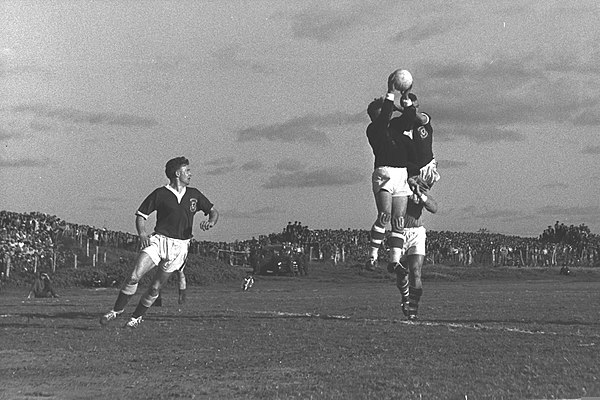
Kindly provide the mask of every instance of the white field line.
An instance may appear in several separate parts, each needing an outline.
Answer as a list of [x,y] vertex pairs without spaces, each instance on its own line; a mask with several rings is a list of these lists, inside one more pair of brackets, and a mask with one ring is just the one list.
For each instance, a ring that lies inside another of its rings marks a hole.
[[[556,336],[565,334],[551,331],[531,330],[523,329],[515,327],[489,325],[481,323],[470,324],[446,322],[425,321],[419,320],[415,321],[399,320],[356,318],[344,315],[333,315],[314,313],[298,313],[275,311],[254,311],[253,314],[269,315],[275,317],[311,318],[322,319],[347,320],[361,322],[398,323],[408,325],[438,327],[446,327],[452,329],[489,330],[500,331],[533,335],[545,335]],[[578,332],[574,332],[569,335],[591,338],[591,337],[600,338],[600,335],[584,335]],[[581,346],[595,346],[595,343],[583,344]]]

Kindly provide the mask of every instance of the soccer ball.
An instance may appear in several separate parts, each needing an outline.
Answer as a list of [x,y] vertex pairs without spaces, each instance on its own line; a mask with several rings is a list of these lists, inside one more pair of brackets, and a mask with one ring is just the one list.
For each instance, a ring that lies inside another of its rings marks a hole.
[[398,69],[391,74],[389,78],[393,85],[394,89],[395,89],[401,92],[405,92],[411,88],[413,84],[413,78],[411,74],[408,70]]

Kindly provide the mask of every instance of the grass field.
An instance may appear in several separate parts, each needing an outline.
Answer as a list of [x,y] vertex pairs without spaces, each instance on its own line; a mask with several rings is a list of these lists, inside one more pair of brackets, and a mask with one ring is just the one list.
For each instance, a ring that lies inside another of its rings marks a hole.
[[[355,268],[313,267],[309,278],[259,277],[250,292],[240,291],[241,282],[189,288],[188,303],[181,307],[176,302],[176,289],[170,286],[164,295],[165,306],[152,308],[138,330],[122,329],[125,317],[104,328],[97,323],[100,315],[111,308],[118,290],[60,289],[60,299],[25,300],[27,289],[5,289],[0,294],[0,399],[437,399],[525,399],[576,398],[600,396],[600,271],[578,271],[574,277],[559,276],[556,271],[535,272],[509,269],[448,277],[444,270],[427,275],[418,323],[408,323],[400,312],[398,290],[384,275],[363,276]],[[130,313],[139,299],[140,290],[125,311]]]

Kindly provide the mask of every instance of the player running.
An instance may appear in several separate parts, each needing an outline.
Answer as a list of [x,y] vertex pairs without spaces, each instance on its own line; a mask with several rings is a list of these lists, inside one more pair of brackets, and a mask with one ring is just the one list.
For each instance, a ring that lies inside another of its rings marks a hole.
[[422,287],[421,272],[425,257],[426,241],[426,230],[423,225],[422,218],[423,208],[432,213],[436,213],[438,209],[437,203],[427,191],[426,187],[420,179],[417,179],[417,184],[411,187],[415,193],[409,197],[405,218],[403,235],[405,239],[403,263],[407,266],[409,271],[408,276],[397,271],[397,279],[396,284],[402,295],[402,310],[404,314],[410,320],[416,320],[419,303],[423,291]]
[[[144,275],[156,266],[159,267],[150,286],[141,298],[137,307],[126,324],[126,327],[135,328],[139,326],[143,317],[159,295],[161,286],[166,282],[172,273],[182,268],[187,258],[189,243],[192,236],[193,219],[196,212],[201,211],[209,218],[200,223],[200,228],[204,231],[210,229],[217,223],[219,214],[212,203],[197,189],[188,186],[192,175],[189,166],[189,160],[184,157],[178,157],[167,161],[165,171],[169,183],[153,191],[142,203],[136,213],[136,228],[142,244],[142,248],[130,277],[123,284],[112,310],[102,316],[99,322],[103,325],[116,318],[122,313],[130,298],[136,293],[139,282]],[[146,219],[156,210],[156,226],[153,234],[148,234],[146,228]]]

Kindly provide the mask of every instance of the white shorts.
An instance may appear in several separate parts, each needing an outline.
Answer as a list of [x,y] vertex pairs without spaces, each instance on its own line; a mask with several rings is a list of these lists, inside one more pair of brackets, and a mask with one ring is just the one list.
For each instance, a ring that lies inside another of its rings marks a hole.
[[390,192],[393,197],[406,196],[410,196],[412,192],[407,182],[408,174],[406,168],[392,167],[384,167],[377,167],[372,174],[372,189],[374,194],[377,194],[379,191],[384,190]]
[[180,269],[186,262],[190,240],[183,240],[170,238],[156,233],[150,237],[150,245],[142,250],[145,253],[149,255],[153,262],[165,272],[170,273]]
[[421,226],[421,227],[408,228],[404,228],[403,235],[405,240],[404,244],[405,256],[412,255],[426,255],[426,231],[425,227]]

